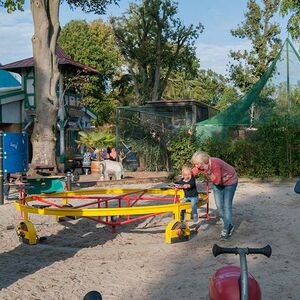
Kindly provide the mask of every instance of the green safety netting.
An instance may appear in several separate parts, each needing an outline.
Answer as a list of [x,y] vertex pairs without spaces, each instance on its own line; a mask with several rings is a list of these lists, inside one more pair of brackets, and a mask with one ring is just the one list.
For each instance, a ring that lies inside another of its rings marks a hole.
[[290,123],[300,124],[300,56],[289,39],[287,39],[274,61],[270,65],[263,75],[243,97],[238,101],[225,110],[211,118],[196,124],[196,133],[200,140],[209,137],[217,136],[222,137],[227,137],[231,129],[244,128],[254,128],[267,122],[273,114],[285,115]]

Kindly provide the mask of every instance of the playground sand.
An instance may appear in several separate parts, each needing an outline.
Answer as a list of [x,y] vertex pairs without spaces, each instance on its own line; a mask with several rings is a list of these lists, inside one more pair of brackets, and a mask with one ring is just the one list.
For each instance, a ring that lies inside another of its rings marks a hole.
[[[55,299],[82,299],[85,293],[91,290],[99,290],[105,299],[129,299],[133,300],[148,299],[207,299],[209,278],[216,269],[226,265],[239,264],[238,257],[224,255],[217,258],[212,257],[211,249],[214,243],[226,246],[262,247],[269,243],[273,249],[272,257],[268,259],[260,256],[248,257],[248,268],[260,282],[264,300],[300,299],[299,287],[300,251],[300,195],[293,193],[293,183],[263,183],[241,182],[238,188],[234,204],[234,220],[236,231],[229,241],[223,242],[219,241],[220,226],[213,223],[202,225],[200,231],[188,242],[169,245],[164,243],[164,232],[166,225],[170,220],[170,216],[160,216],[120,228],[117,234],[112,234],[109,228],[84,219],[74,220],[59,224],[51,216],[33,216],[32,220],[36,225],[39,235],[48,237],[45,243],[34,246],[20,245],[13,229],[7,229],[7,225],[17,225],[19,216],[12,203],[0,207],[0,299],[19,299],[23,300],[40,299],[50,300]],[[213,205],[213,195],[210,201]],[[138,186],[145,187],[150,185]]]

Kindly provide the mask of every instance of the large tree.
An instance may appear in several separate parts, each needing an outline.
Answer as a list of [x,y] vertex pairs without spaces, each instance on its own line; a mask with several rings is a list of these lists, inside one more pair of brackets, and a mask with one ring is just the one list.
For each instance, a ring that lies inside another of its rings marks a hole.
[[279,24],[272,22],[273,17],[279,9],[280,0],[262,0],[262,7],[254,0],[249,0],[247,6],[247,10],[245,14],[245,20],[235,29],[231,31],[232,35],[239,38],[249,40],[251,44],[251,49],[242,51],[231,51],[230,54],[234,61],[230,66],[230,77],[238,88],[243,92],[247,91],[262,75],[266,70],[269,64],[276,56],[282,44],[279,36],[280,34],[280,28]]
[[122,56],[116,44],[114,36],[111,27],[99,19],[89,23],[82,20],[74,20],[65,25],[62,29],[58,42],[64,51],[74,59],[82,63],[95,67],[101,74],[100,76],[80,76],[79,80],[75,80],[74,85],[80,84],[81,91],[84,97],[83,100],[84,104],[89,107],[98,114],[99,123],[108,122],[115,109],[115,102],[112,96],[112,89],[113,81],[117,78],[121,71],[122,62]]
[[221,110],[225,109],[231,104],[237,100],[238,100],[239,96],[236,90],[229,82],[227,78],[209,69],[205,70],[200,69],[193,77],[186,77],[184,73],[174,73],[169,79],[168,85],[163,95],[163,99],[190,99],[197,100],[204,102]]
[[144,0],[139,4],[131,4],[128,11],[121,17],[117,18],[112,18],[111,21],[118,44],[126,61],[129,72],[134,83],[136,97],[141,104],[151,100],[155,101],[160,99],[167,85],[171,73],[176,70],[189,69],[195,56],[195,49],[194,42],[203,29],[203,25],[193,26],[185,26],[180,19],[176,17],[177,11],[177,4],[171,0]]
[[[59,106],[59,102],[56,93],[58,80],[60,76],[57,58],[55,54],[56,45],[60,30],[59,15],[59,11],[61,0],[31,0],[30,2],[34,26],[34,33],[32,39],[33,53],[35,69],[35,95],[37,100],[36,107],[36,116],[34,122],[34,127],[31,139],[33,147],[33,156],[32,163],[42,163],[56,166],[55,148],[56,142],[56,132],[57,114]],[[104,13],[106,5],[110,3],[116,3],[118,0],[65,0],[72,7],[79,7],[86,12]],[[24,0],[0,0],[0,5],[6,8],[8,12],[12,12],[16,10],[23,10]]]

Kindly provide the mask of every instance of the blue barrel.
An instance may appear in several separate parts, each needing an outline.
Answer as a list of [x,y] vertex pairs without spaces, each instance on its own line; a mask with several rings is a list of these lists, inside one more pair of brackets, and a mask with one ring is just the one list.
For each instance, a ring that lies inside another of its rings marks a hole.
[[3,133],[3,169],[4,173],[9,173],[28,172],[28,135],[25,133]]

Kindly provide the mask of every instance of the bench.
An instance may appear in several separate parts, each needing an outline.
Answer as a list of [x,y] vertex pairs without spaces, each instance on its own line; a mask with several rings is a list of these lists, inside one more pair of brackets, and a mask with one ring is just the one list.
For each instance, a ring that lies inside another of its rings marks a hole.
[[42,164],[29,164],[29,168],[33,169],[34,170],[47,170],[52,171],[54,170],[54,166],[50,165]]
[[82,157],[78,158],[71,159],[67,161],[69,165],[70,166],[65,169],[70,169],[71,172],[74,172],[77,168],[81,169],[82,174],[85,174],[85,170],[83,169],[88,169],[89,173],[91,172],[91,166],[83,166],[82,163]]
[[31,164],[33,163],[29,164],[29,168],[33,170],[34,172],[35,173],[44,176],[48,176],[52,174],[54,170],[54,166],[50,165],[42,164]]

